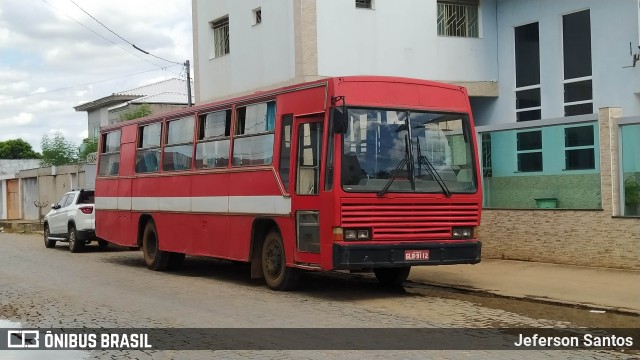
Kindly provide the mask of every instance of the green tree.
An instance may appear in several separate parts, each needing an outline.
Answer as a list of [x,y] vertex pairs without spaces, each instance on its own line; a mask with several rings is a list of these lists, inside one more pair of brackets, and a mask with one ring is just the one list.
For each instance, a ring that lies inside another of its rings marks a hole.
[[33,149],[31,145],[22,139],[14,139],[0,142],[0,159],[36,159],[40,158],[40,154],[36,153]]
[[59,132],[55,132],[52,138],[45,134],[42,138],[41,144],[42,150],[41,166],[56,166],[76,163],[78,156],[78,148],[74,143],[66,139],[63,134]]
[[120,120],[121,121],[133,120],[136,119],[151,115],[152,112],[149,104],[144,103],[144,104],[139,105],[134,107],[125,113],[121,115]]
[[98,139],[89,137],[84,139],[78,150],[78,159],[80,162],[84,162],[89,154],[97,152],[98,146]]

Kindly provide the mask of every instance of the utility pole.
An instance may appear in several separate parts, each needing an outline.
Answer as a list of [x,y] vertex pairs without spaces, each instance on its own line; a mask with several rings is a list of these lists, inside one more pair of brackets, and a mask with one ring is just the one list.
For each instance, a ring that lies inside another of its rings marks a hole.
[[188,107],[192,107],[193,105],[192,101],[191,86],[190,67],[190,61],[188,60],[187,59],[184,65],[186,67],[187,87],[188,103]]

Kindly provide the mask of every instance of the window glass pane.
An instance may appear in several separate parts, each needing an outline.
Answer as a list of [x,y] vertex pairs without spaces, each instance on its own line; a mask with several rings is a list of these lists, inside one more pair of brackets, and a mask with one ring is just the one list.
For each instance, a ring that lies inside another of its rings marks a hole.
[[69,195],[67,194],[63,196],[56,204],[62,207],[65,205],[67,198],[68,200]]
[[585,146],[589,146],[594,145],[594,130],[593,126],[589,125],[590,126],[573,127],[565,129],[565,147]]
[[193,141],[194,122],[192,117],[188,117],[182,119],[168,122],[168,126],[167,145],[175,144],[179,144],[190,143]]
[[592,81],[590,80],[576,82],[564,84],[564,102],[566,103],[579,101],[592,100],[593,97],[592,92]]
[[214,43],[214,56],[217,57],[222,56],[230,52],[229,30],[229,17],[225,17],[221,19],[212,23]]
[[114,154],[103,154],[100,156],[99,167],[99,175],[104,176],[113,176],[119,174],[119,162],[120,156],[119,152]]
[[144,173],[155,172],[159,171],[160,155],[160,149],[141,150],[138,150],[136,157],[136,168],[135,166],[136,173]]
[[530,153],[518,153],[517,157],[518,165],[518,171],[523,172],[538,172],[543,170],[542,161],[542,152],[534,152]]
[[539,27],[538,23],[534,23],[521,26],[515,28],[515,52],[516,74],[516,87],[521,87],[540,84],[540,62],[539,39]]
[[566,150],[565,154],[566,158],[566,170],[595,169],[595,160],[594,151],[593,147],[588,149]]
[[593,104],[591,103],[585,103],[587,104],[583,104],[575,105],[565,106],[565,116],[571,116],[588,114],[592,114],[593,112]]
[[291,156],[291,147],[292,125],[293,115],[288,115],[283,117],[282,126],[282,134],[280,150],[279,173],[282,180],[285,188],[288,192],[289,184],[289,176]]
[[296,193],[304,195],[318,194],[320,168],[320,156],[322,148],[322,123],[307,123],[299,126],[298,131],[297,180]]
[[238,108],[238,122],[236,130],[236,135],[246,135],[260,133],[273,130],[275,122],[275,102],[270,102],[268,103],[264,103],[251,105],[244,107]]
[[104,137],[104,143],[103,152],[109,153],[116,152],[120,151],[120,142],[121,134],[120,130],[115,132],[107,133]]
[[273,151],[273,134],[265,134],[263,135],[238,138],[234,139],[233,156],[233,166],[239,166],[262,165],[267,165],[272,163]]
[[372,8],[371,4],[371,0],[356,0],[355,2],[356,4],[356,8],[366,8],[370,9]]
[[230,136],[231,120],[231,110],[226,110],[207,114],[200,115],[200,132],[199,139],[208,139],[212,138]]
[[563,43],[564,65],[564,79],[570,79],[588,76],[592,76],[591,49],[590,10],[583,11],[563,16]]
[[528,111],[524,111],[518,112],[516,114],[517,120],[518,122],[525,121],[540,120],[541,118],[541,110],[532,110]]
[[538,87],[537,89],[533,89],[520,91],[516,91],[516,109],[530,108],[535,107],[541,107],[541,99],[540,90]]
[[542,148],[542,132],[538,130],[539,131],[521,132],[517,134],[517,151],[530,150],[536,150]]
[[66,200],[64,205],[62,206],[65,207],[72,205],[76,197],[76,194],[69,194],[69,195]]
[[198,144],[196,150],[196,168],[216,168],[228,166],[229,160],[229,152],[230,140],[228,139],[208,142]]
[[169,146],[165,147],[164,151],[163,168],[164,171],[175,171],[186,170],[191,169],[193,146],[191,145],[180,145],[178,146]]
[[152,124],[153,125],[144,126],[140,128],[140,138],[138,147],[141,148],[159,147],[161,142],[161,129],[162,123]]

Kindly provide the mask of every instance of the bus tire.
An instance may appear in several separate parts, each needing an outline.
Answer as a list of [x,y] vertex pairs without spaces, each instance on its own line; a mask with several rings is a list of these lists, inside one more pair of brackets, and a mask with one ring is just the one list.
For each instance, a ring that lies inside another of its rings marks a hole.
[[408,277],[411,269],[411,267],[397,267],[395,268],[374,268],[373,270],[376,277],[379,282],[383,285],[389,287],[401,287]]
[[282,237],[278,231],[272,230],[266,235],[263,246],[262,253],[262,265],[263,275],[266,283],[272,290],[281,291],[291,290],[295,287],[299,277],[299,269],[286,266],[286,259]]
[[108,247],[109,243],[109,242],[105,240],[100,239],[96,242],[98,242],[98,246],[102,248],[104,248]]
[[170,258],[170,253],[159,250],[159,244],[156,227],[152,220],[146,224],[143,236],[143,254],[145,263],[148,269],[156,271],[161,271],[167,269]]

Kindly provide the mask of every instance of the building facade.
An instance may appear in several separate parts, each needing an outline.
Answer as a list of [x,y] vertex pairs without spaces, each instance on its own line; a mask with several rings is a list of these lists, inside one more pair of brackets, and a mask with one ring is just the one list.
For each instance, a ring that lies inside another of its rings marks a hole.
[[88,115],[88,137],[93,138],[97,138],[101,126],[106,126],[122,120],[124,115],[130,111],[134,111],[139,107],[144,105],[149,106],[150,115],[167,112],[183,108],[188,105],[187,90],[187,81],[179,79],[169,79],[163,81],[120,92],[89,102],[73,107],[77,111],[86,111]]
[[[640,156],[640,0],[536,0],[245,0],[192,0],[196,94],[202,102],[323,77],[349,75],[389,75],[443,81],[468,87],[482,155],[485,218],[481,231],[487,257],[639,269]],[[620,233],[620,228],[632,230]]]

